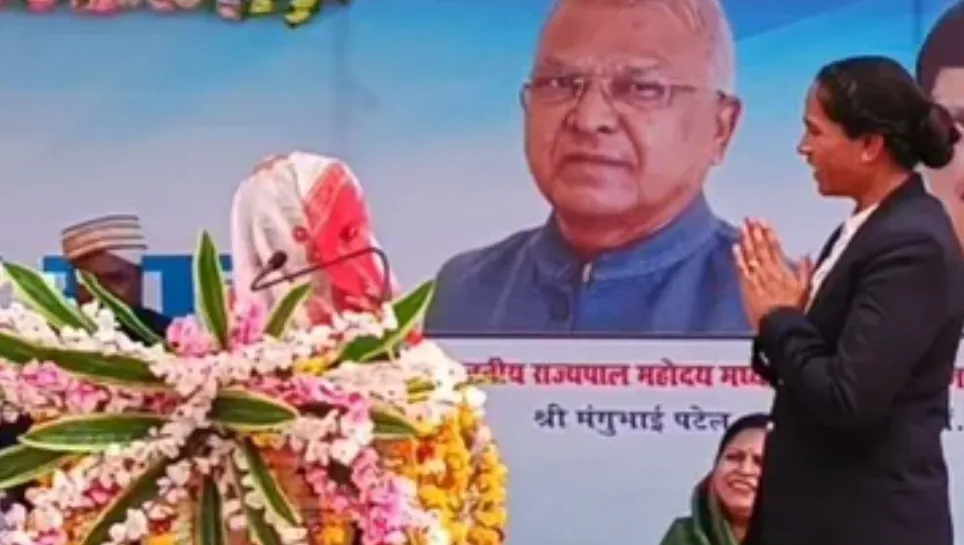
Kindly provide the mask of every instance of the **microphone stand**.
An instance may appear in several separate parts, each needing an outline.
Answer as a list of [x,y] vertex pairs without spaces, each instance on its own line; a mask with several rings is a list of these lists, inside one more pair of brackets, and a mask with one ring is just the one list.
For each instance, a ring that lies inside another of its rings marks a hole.
[[267,265],[256,275],[250,285],[250,291],[259,291],[270,288],[279,284],[296,280],[315,272],[322,271],[331,267],[368,255],[373,254],[377,256],[384,271],[384,277],[381,288],[381,301],[389,301],[392,296],[391,275],[389,262],[386,254],[379,248],[370,246],[337,257],[326,261],[309,265],[286,274],[282,274],[276,278],[268,280],[267,277],[281,270],[288,260],[288,255],[282,251],[275,252],[268,261]]

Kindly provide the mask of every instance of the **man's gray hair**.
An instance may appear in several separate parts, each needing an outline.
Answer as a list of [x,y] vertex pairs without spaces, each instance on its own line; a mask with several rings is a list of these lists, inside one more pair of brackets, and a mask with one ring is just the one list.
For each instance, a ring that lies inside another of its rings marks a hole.
[[709,71],[709,84],[717,90],[727,94],[735,94],[735,46],[733,34],[727,17],[719,0],[557,0],[554,10],[564,3],[573,2],[602,4],[630,8],[647,3],[658,2],[663,4],[676,15],[680,16],[693,32],[701,37],[706,48],[705,53]]

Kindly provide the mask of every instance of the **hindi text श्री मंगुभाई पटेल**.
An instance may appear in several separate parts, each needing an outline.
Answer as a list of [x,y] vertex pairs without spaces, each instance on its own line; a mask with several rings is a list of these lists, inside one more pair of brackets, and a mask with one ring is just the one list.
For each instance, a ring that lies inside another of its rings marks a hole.
[[660,403],[647,410],[633,409],[601,409],[589,404],[577,410],[568,409],[557,403],[553,402],[534,412],[534,422],[540,429],[559,430],[576,427],[592,430],[605,437],[614,437],[623,431],[638,432],[664,433],[669,428],[689,432],[700,432],[707,431],[722,433],[728,426],[731,416],[729,411],[708,411],[695,404],[684,410],[666,411]]

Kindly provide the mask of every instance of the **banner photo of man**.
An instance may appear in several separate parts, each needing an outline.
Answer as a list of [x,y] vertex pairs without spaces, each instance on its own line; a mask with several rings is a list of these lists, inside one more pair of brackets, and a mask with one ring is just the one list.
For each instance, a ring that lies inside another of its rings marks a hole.
[[[63,284],[72,268],[59,249],[60,227],[120,209],[139,215],[152,247],[143,257],[144,305],[172,317],[192,311],[190,255],[199,229],[210,229],[221,248],[229,248],[231,198],[254,164],[268,155],[304,152],[344,161],[365,184],[373,232],[382,244],[402,289],[435,277],[438,285],[426,326],[432,336],[592,337],[739,336],[749,334],[730,251],[738,225],[748,216],[767,219],[782,239],[788,263],[814,253],[846,214],[847,203],[820,199],[806,163],[795,151],[801,137],[804,97],[816,70],[830,59],[866,53],[887,55],[912,68],[929,28],[950,6],[948,2],[899,0],[786,1],[773,8],[742,0],[536,0],[524,3],[411,1],[403,5],[355,2],[291,30],[274,17],[235,25],[200,11],[173,18],[128,9],[107,22],[60,9],[43,17],[10,7],[0,10],[0,47],[9,52],[41,35],[52,41],[27,55],[0,55],[2,108],[0,168],[17,182],[5,186],[2,228],[19,234],[4,241],[3,258],[39,265]],[[938,100],[950,100],[953,71],[944,70],[929,84]],[[230,254],[221,263],[230,272]]]
[[[417,0],[355,3],[320,13],[294,30],[274,16],[232,24],[203,8],[170,16],[130,8],[114,17],[88,17],[65,8],[41,15],[20,7],[57,4],[52,0],[0,1],[0,172],[3,177],[2,258],[38,267],[69,292],[77,259],[61,240],[63,227],[121,211],[137,217],[138,236],[150,242],[136,261],[138,304],[171,319],[194,312],[192,255],[204,228],[222,249],[221,268],[247,289],[279,249],[287,252],[286,274],[372,246],[387,253],[390,268],[373,258],[309,273],[305,279],[352,296],[359,285],[404,294],[425,280],[437,280],[425,331],[487,384],[487,417],[509,467],[507,542],[538,545],[738,543],[757,490],[766,422],[737,425],[741,416],[769,412],[774,390],[749,368],[749,331],[731,250],[744,217],[764,218],[779,235],[788,265],[815,254],[853,208],[851,202],[823,199],[798,147],[804,135],[804,102],[819,68],[837,58],[884,55],[915,73],[920,87],[964,123],[964,48],[957,47],[963,29],[961,0]],[[964,357],[957,358],[944,437],[956,526],[964,529],[964,483],[954,468],[964,466]],[[964,149],[950,166],[923,174],[964,235]],[[24,428],[17,424],[0,430],[0,448],[14,444]],[[282,157],[266,174],[251,168],[270,156]],[[213,7],[236,8],[241,0],[212,0]]]

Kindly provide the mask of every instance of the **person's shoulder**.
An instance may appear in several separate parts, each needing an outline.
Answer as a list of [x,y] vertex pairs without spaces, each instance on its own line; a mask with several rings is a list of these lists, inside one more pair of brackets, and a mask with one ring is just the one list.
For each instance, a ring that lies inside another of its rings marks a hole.
[[444,263],[439,272],[437,280],[439,284],[447,283],[460,284],[471,281],[485,284],[501,280],[511,273],[512,266],[541,228],[534,228],[517,232],[493,244],[458,254]]
[[875,244],[873,254],[886,254],[892,252],[913,252],[927,249],[935,254],[943,255],[945,259],[961,260],[961,246],[950,218],[943,203],[936,197],[929,193],[923,193],[913,199],[909,199],[886,216],[879,231],[881,236],[874,237]]
[[708,244],[708,250],[705,255],[708,262],[706,266],[710,272],[719,276],[735,278],[736,268],[733,256],[733,245],[739,241],[739,229],[733,225],[720,218],[715,218],[715,226],[711,234]]
[[529,243],[538,232],[537,228],[520,231],[494,244],[459,254],[446,261],[437,273],[435,281],[435,293],[425,321],[427,331],[470,331],[484,328],[491,315],[491,311],[517,270]]
[[739,228],[732,224],[716,216],[716,226],[714,230],[714,239],[720,244],[726,245],[728,249],[739,240]]
[[685,516],[674,519],[660,542],[660,545],[703,545],[703,541],[698,538],[698,534],[695,530],[694,518],[690,516]]

